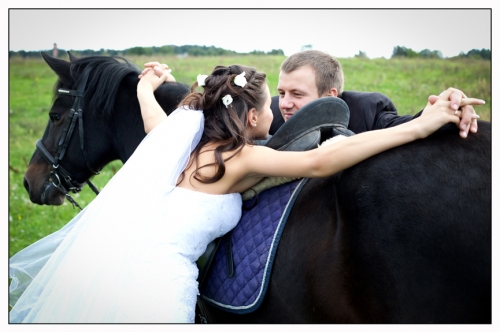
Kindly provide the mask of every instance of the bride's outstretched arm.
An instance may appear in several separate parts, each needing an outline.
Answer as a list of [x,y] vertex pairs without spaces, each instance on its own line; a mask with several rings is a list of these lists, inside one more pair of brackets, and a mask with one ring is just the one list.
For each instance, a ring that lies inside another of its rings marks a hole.
[[[451,122],[458,124],[460,119],[461,110],[456,110],[450,107],[449,95],[445,95],[432,105],[428,103],[426,109],[420,117],[400,125],[390,128],[366,132],[346,138],[337,143],[320,148],[304,152],[287,152],[277,151],[261,146],[248,147],[242,152],[243,177],[251,177],[255,178],[269,176],[302,177],[324,177],[334,174],[381,152],[428,136],[445,124]],[[463,98],[460,106],[485,104],[482,100],[470,98]]]

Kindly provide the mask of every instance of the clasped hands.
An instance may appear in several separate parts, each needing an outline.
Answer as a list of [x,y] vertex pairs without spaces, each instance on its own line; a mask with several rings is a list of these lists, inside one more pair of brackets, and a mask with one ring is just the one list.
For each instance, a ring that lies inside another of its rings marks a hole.
[[171,71],[166,64],[161,64],[157,62],[149,62],[145,64],[145,67],[141,73],[138,77],[140,81],[139,80],[139,84],[151,84],[153,91],[160,85],[164,82],[176,82],[175,78],[171,75]]
[[[444,91],[438,96],[433,95],[429,96],[428,100],[430,105],[433,105],[436,101],[440,99],[449,101],[451,109],[455,110],[455,115],[461,119],[457,125],[460,131],[460,136],[464,138],[470,133],[476,133],[478,129],[477,120],[479,117],[476,113],[474,109],[471,105],[467,105],[461,106],[462,100],[464,99],[468,99],[466,95],[460,90],[453,88],[449,88]],[[475,104],[479,104],[479,102]]]

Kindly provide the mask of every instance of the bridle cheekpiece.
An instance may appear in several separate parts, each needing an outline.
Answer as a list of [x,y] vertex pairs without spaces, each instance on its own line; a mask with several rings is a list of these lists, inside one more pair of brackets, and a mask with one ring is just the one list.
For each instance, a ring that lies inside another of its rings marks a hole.
[[[82,209],[80,205],[72,198],[68,192],[77,193],[81,191],[83,184],[74,180],[72,175],[59,164],[64,156],[78,121],[78,127],[80,146],[88,170],[94,175],[98,175],[100,170],[95,171],[90,165],[84,144],[84,134],[81,102],[89,75],[91,68],[87,67],[84,71],[76,90],[58,89],[59,95],[68,95],[76,97],[74,103],[64,124],[63,131],[58,143],[58,150],[55,157],[47,150],[40,139],[36,143],[36,148],[47,162],[51,165],[52,169],[49,175],[49,181],[75,206]],[[96,194],[99,194],[99,189],[89,180],[85,181]],[[61,181],[64,181],[68,189],[63,186]]]

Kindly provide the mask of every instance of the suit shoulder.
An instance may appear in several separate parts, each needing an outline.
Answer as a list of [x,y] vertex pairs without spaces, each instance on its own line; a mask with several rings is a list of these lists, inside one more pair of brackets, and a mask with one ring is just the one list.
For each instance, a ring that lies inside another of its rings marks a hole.
[[344,99],[344,101],[349,100],[355,100],[353,99],[368,101],[378,102],[379,101],[390,101],[390,99],[387,95],[377,92],[369,92],[349,91],[344,91],[340,97],[342,99]]

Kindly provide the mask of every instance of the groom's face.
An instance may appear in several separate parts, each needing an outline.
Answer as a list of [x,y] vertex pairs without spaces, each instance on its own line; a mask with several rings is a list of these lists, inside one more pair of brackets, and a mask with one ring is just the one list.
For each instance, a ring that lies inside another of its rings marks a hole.
[[319,98],[316,82],[316,74],[314,69],[311,66],[307,65],[288,73],[280,72],[278,85],[277,89],[279,94],[279,107],[285,122],[306,104]]

